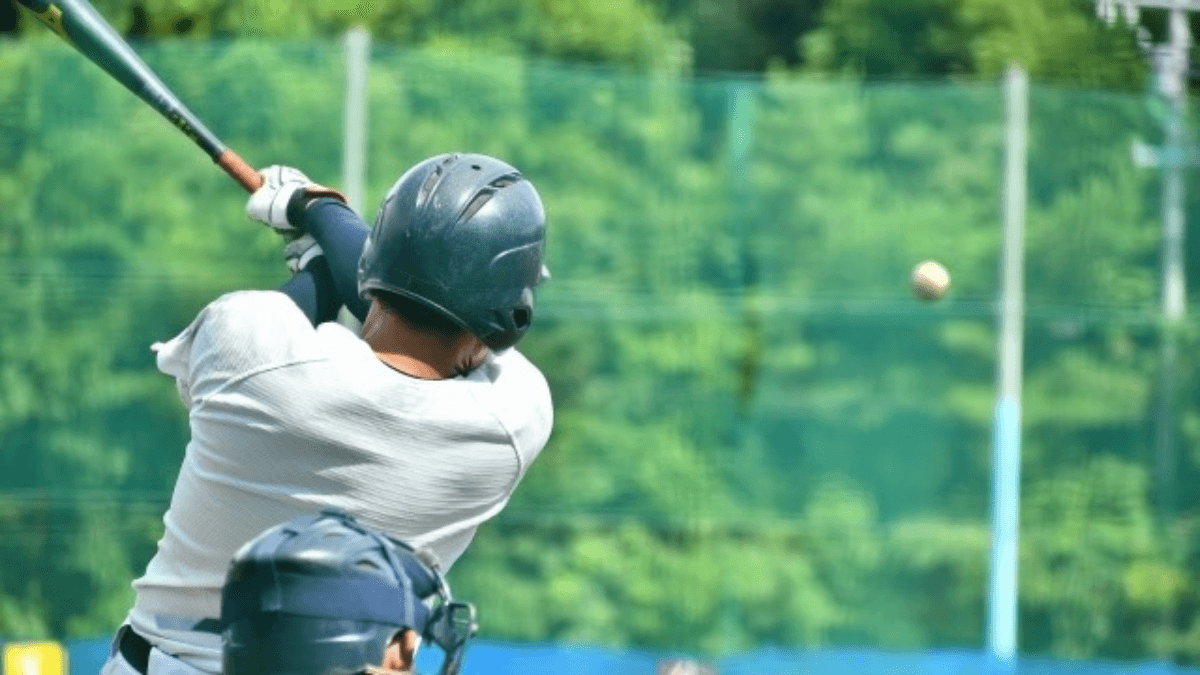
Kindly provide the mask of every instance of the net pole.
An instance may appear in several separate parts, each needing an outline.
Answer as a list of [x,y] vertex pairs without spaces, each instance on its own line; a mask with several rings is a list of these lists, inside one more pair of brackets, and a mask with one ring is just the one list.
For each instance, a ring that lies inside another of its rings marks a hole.
[[1162,307],[1164,323],[1161,362],[1160,403],[1157,418],[1155,474],[1157,508],[1160,521],[1164,526],[1169,524],[1175,505],[1176,444],[1175,439],[1176,398],[1178,383],[1178,328],[1184,316],[1186,303],[1185,250],[1185,185],[1183,173],[1190,163],[1185,157],[1188,149],[1185,128],[1187,100],[1188,57],[1192,40],[1187,14],[1182,8],[1171,9],[1169,17],[1170,42],[1162,52],[1158,65],[1161,89],[1170,102],[1170,115],[1165,129],[1167,161],[1163,162],[1162,210],[1163,214],[1162,287]]
[[351,29],[345,36],[345,52],[346,82],[343,125],[343,155],[342,159],[343,191],[349,199],[349,204],[356,213],[363,214],[364,200],[367,90],[370,38],[368,31],[362,26]]
[[[370,35],[365,27],[357,26],[348,31],[344,39],[345,83],[343,119],[342,168],[342,189],[352,209],[365,219],[365,186],[367,125],[367,100]],[[339,311],[338,322],[358,333],[362,324],[343,306]]]
[[1004,89],[1006,114],[1005,169],[1005,195],[999,314],[997,377],[998,395],[994,414],[991,563],[987,629],[987,652],[996,672],[1014,672],[1017,649],[1018,560],[1021,433],[1021,399],[1024,323],[1024,236],[1026,200],[1028,123],[1028,74],[1018,65],[1011,65],[1007,72]]

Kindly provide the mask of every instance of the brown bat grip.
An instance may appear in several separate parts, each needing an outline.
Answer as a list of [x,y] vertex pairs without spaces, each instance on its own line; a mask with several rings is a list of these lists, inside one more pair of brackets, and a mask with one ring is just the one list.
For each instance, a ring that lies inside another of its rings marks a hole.
[[[261,174],[245,163],[236,153],[227,149],[218,156],[216,163],[243,186],[248,192],[253,193],[259,189],[265,182]],[[307,194],[314,197],[333,197],[348,205],[349,200],[343,193],[335,189],[313,184],[306,189]]]
[[248,191],[253,194],[265,181],[260,174],[246,163],[235,153],[231,150],[225,150],[216,158],[216,163]]

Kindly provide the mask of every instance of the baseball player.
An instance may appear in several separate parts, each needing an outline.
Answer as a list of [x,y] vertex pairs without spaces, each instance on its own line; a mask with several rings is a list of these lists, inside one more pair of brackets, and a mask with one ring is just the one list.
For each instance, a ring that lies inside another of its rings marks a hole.
[[475,612],[471,604],[454,601],[444,578],[412,549],[363,526],[345,512],[330,508],[317,515],[301,516],[266,531],[245,545],[234,557],[224,586],[221,616],[223,631],[224,675],[352,675],[376,665],[387,671],[411,672],[418,639],[434,643],[444,651],[441,675],[455,675],[460,669],[467,644],[475,632]]
[[[548,439],[553,415],[545,377],[514,348],[533,322],[535,289],[548,275],[543,264],[546,219],[537,190],[515,168],[496,159],[477,154],[449,154],[426,159],[404,173],[385,196],[371,230],[344,203],[294,169],[277,166],[262,171],[266,183],[246,203],[249,216],[293,238],[285,253],[294,275],[277,291],[236,291],[211,302],[175,339],[155,345],[159,370],[174,377],[189,414],[191,435],[165,519],[165,532],[143,576],[133,582],[137,599],[116,639],[102,675],[218,673],[221,669],[220,604],[226,566],[239,547],[269,526],[332,505],[355,515],[362,524],[432,554],[447,571],[468,546],[479,524],[498,514]],[[358,335],[332,320],[343,304],[364,323]],[[130,663],[125,652],[151,654],[145,663]]]

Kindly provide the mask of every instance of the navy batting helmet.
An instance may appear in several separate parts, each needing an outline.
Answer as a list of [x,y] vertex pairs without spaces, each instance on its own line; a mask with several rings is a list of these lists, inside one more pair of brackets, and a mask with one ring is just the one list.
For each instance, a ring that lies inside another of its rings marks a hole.
[[393,186],[382,203],[360,259],[358,276],[359,292],[365,297],[370,290],[386,291],[419,301],[452,319],[495,351],[516,345],[533,320],[534,290],[547,275],[543,262],[546,231],[544,210],[536,188],[513,167],[499,160],[480,154],[446,154],[424,160],[404,173]]
[[476,631],[472,605],[452,601],[449,588],[433,562],[425,560],[407,546],[361,526],[344,511],[330,509],[270,528],[241,548],[232,561],[222,595],[221,620],[224,642],[223,675],[348,675],[379,664],[389,643],[401,630],[410,629],[442,648],[446,655],[440,673],[453,675],[459,671],[466,644]]

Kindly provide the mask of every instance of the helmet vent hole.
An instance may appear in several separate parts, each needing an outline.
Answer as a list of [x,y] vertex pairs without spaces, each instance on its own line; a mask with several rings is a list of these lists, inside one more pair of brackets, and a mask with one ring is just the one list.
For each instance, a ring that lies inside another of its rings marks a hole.
[[476,194],[467,205],[463,211],[462,220],[469,220],[492,198],[494,191],[490,189],[485,189]]
[[527,309],[521,308],[513,311],[513,322],[515,327],[519,330],[525,330],[530,326],[531,312]]
[[356,562],[355,566],[361,569],[376,571],[380,571],[381,568],[373,562],[369,560],[361,560]]
[[477,164],[472,164],[471,167],[472,169],[477,171],[481,170],[481,166]]
[[506,187],[515,183],[520,180],[519,174],[508,174],[500,177],[494,180],[489,184],[490,186],[498,189]]
[[417,206],[424,204],[441,177],[443,170],[441,166],[437,166],[425,179],[420,187],[415,201]]

